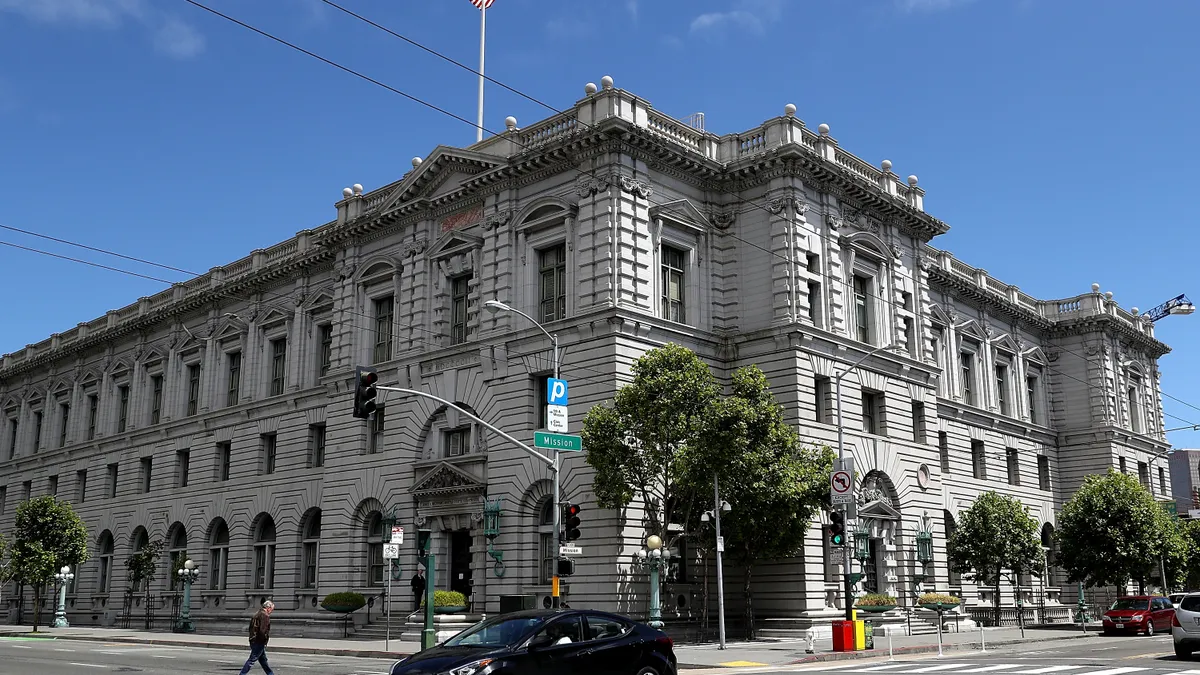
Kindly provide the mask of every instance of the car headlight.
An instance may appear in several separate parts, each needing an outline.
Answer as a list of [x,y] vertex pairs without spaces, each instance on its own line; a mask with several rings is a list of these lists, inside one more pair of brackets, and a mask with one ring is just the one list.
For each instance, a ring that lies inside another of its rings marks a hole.
[[1143,617],[1144,616],[1139,614],[1137,615],[1133,615],[1132,618],[1133,621],[1142,621]]
[[479,673],[495,659],[482,659],[447,671],[447,675],[475,675]]

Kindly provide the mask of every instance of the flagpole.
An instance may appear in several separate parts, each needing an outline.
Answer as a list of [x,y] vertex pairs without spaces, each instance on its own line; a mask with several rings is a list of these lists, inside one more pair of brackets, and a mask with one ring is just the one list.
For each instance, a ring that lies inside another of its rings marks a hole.
[[480,28],[479,80],[478,87],[477,143],[483,140],[484,117],[484,72],[485,50],[486,16],[487,1],[486,0],[480,4],[481,23]]

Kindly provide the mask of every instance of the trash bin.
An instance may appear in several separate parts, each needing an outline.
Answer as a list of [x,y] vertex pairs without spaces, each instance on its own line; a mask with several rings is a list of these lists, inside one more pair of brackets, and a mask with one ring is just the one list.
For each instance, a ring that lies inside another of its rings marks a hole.
[[861,650],[865,649],[865,620],[857,619],[853,621],[853,649],[857,650]]
[[832,622],[833,636],[833,651],[837,652],[854,651],[854,621],[836,620]]

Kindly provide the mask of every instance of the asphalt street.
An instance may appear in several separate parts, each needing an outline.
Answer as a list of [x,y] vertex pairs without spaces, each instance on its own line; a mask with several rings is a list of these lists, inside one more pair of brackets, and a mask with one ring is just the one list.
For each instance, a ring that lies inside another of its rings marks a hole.
[[[249,653],[222,649],[211,649],[32,638],[0,638],[0,675],[65,675],[117,673],[143,673],[147,675],[225,675],[238,673]],[[385,675],[394,661],[362,658],[295,654],[271,654],[268,648],[269,663],[277,675]],[[264,673],[257,663],[251,673]]]
[[881,657],[851,662],[834,662],[786,667],[746,669],[741,672],[802,673],[812,675],[960,675],[1200,675],[1200,654],[1196,654],[1193,661],[1181,661],[1175,657],[1170,635],[1152,636],[1101,636],[1085,639],[1032,643],[1028,645],[970,652],[948,652],[942,657],[932,654],[907,656],[888,662],[885,646]]

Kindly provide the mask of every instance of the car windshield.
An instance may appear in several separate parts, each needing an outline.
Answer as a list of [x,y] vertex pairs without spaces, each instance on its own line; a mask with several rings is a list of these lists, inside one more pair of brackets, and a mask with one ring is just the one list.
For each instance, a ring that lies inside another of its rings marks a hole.
[[501,647],[514,644],[545,621],[542,617],[529,617],[525,618],[501,618],[483,622],[448,640],[444,645],[453,646]]
[[1115,601],[1110,610],[1144,610],[1149,609],[1149,600],[1136,598],[1122,598]]

